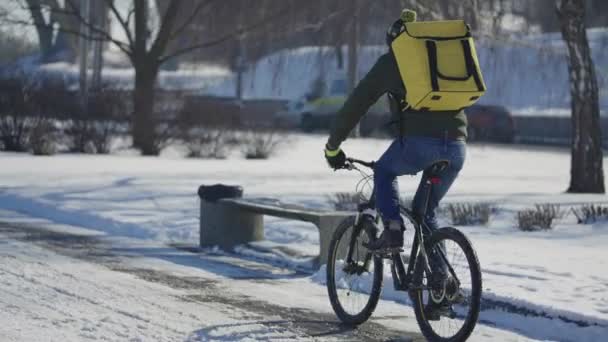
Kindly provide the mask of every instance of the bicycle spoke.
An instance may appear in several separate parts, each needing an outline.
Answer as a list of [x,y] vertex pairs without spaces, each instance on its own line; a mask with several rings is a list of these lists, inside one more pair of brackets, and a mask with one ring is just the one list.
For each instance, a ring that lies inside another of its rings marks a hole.
[[[368,254],[367,249],[361,244],[367,240],[367,235],[362,231],[353,241],[352,238],[353,229],[349,229],[342,237],[337,246],[337,252],[335,264],[335,281],[338,300],[346,313],[353,316],[358,314],[365,309],[368,303],[373,284],[373,262],[364,270],[363,266],[365,265]],[[345,259],[350,256],[350,262]]]

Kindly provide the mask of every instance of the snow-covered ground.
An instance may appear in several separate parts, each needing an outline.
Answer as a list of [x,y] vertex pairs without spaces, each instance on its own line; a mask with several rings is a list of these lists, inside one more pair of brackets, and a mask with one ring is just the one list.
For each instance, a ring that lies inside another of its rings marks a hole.
[[[195,250],[172,248],[155,241],[104,236],[94,231],[30,217],[7,211],[0,211],[0,323],[1,341],[73,341],[94,340],[117,341],[283,341],[290,340],[313,341],[422,341],[412,309],[391,301],[382,301],[373,318],[365,324],[355,329],[342,326],[331,311],[325,288],[314,283],[310,278],[291,270],[260,263],[213,250]],[[470,341],[527,341],[531,339],[517,333],[480,324]]]
[[[159,158],[138,157],[124,152],[106,156],[60,155],[52,157],[35,157],[23,154],[0,153],[0,217],[0,221],[24,221],[50,225],[69,225],[103,234],[113,245],[130,241],[158,246],[175,243],[196,245],[198,241],[198,202],[196,192],[199,185],[221,183],[243,185],[246,195],[272,197],[313,207],[329,207],[328,195],[338,192],[351,192],[359,178],[355,172],[332,172],[326,166],[321,153],[325,137],[320,136],[293,136],[271,160],[245,160],[238,153],[223,161],[183,159],[178,148],[168,150]],[[560,220],[553,231],[526,233],[516,230],[515,211],[541,203],[560,203],[563,209],[589,202],[607,202],[605,195],[572,195],[563,193],[569,181],[569,153],[555,149],[531,149],[525,146],[471,145],[469,149],[465,168],[447,197],[446,202],[490,202],[499,208],[488,226],[459,227],[469,236],[477,250],[483,271],[485,309],[480,316],[483,324],[514,332],[533,339],[576,341],[599,341],[608,334],[608,223],[578,226],[571,215]],[[16,314],[0,316],[2,322],[18,316],[17,323],[33,319],[37,310],[70,288],[82,289],[69,291],[89,300],[104,286],[124,297],[171,296],[173,289],[158,289],[134,280],[130,290],[119,276],[116,281],[102,269],[58,256],[44,249],[23,246],[24,240],[16,240],[2,233],[0,249],[3,260],[0,300],[13,309]],[[314,270],[306,269],[306,257],[318,253],[318,235],[313,225],[269,218],[266,223],[266,240],[262,247],[281,245],[297,250],[304,256],[299,260],[287,260],[285,256],[259,252],[259,246],[238,248],[236,255],[210,251],[204,253],[265,264],[286,265],[291,272],[312,274]],[[331,313],[320,276],[310,276],[259,282],[239,282],[231,290],[261,297],[278,305],[289,306],[289,299],[304,307],[310,301],[316,310]],[[363,159],[376,159],[390,142],[385,140],[359,139],[347,141],[344,146],[346,152]],[[380,307],[406,312],[409,323],[400,322],[401,329],[417,332],[413,316],[401,293],[395,292],[388,278]],[[187,331],[194,331],[193,321],[203,321],[192,317],[183,320],[170,331],[159,328],[174,324],[164,319],[150,334],[165,334],[169,340]],[[100,297],[97,302],[108,304],[66,308],[63,312],[79,318],[78,309],[91,315],[90,310],[117,310],[122,301]],[[486,333],[498,340],[525,338],[503,335],[482,325],[475,334],[481,341]],[[402,192],[406,198],[415,190],[418,178],[406,176],[400,180]],[[99,338],[121,331],[117,324],[110,323],[91,333]],[[197,260],[179,263],[203,273],[215,268]],[[30,286],[28,291],[37,298],[34,304],[19,296],[21,286]],[[131,315],[141,316],[139,302],[127,305]],[[6,334],[14,339],[19,326],[11,321]],[[229,325],[235,317],[219,316],[217,320]],[[73,328],[68,336],[74,340],[83,331]],[[39,328],[54,324],[52,319],[42,319]],[[59,284],[60,292],[48,288],[48,283]],[[69,264],[70,271],[56,269],[64,264]],[[161,258],[166,263],[175,263],[176,258]],[[136,336],[139,332],[134,328],[126,336]],[[175,303],[167,299],[166,304],[176,310]],[[113,321],[120,314],[106,313]],[[148,317],[148,324],[154,325],[157,320]],[[267,295],[276,291],[286,296]],[[153,335],[141,335],[144,341]],[[163,265],[173,270],[174,265]]]

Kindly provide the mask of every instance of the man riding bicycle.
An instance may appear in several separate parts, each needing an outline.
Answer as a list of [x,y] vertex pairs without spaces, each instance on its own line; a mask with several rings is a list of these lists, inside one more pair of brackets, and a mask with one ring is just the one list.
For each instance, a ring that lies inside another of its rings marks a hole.
[[[379,57],[374,66],[357,85],[337,114],[324,150],[328,164],[334,169],[345,167],[346,157],[340,146],[370,107],[384,94],[388,94],[394,121],[399,123],[399,137],[395,139],[376,163],[374,169],[374,181],[376,206],[383,221],[384,230],[379,238],[368,245],[369,250],[382,250],[399,248],[403,246],[404,223],[400,215],[397,176],[414,175],[441,160],[449,161],[449,167],[440,174],[440,184],[434,185],[426,215],[422,218],[431,229],[438,229],[435,211],[440,201],[445,195],[463,167],[466,153],[467,120],[463,110],[433,111],[412,109],[405,101],[407,86],[399,70],[409,62],[390,48],[389,52]],[[389,46],[405,29],[405,23],[416,21],[416,12],[404,10],[401,18],[388,28],[387,41]],[[423,175],[412,204],[414,213],[419,212],[425,207],[426,203],[422,203],[426,191],[428,175]]]

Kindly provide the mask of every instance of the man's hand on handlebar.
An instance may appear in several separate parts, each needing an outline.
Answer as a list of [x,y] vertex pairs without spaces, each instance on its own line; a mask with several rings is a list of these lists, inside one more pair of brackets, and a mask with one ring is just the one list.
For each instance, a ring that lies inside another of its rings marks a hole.
[[324,153],[325,157],[329,166],[335,170],[341,169],[346,166],[346,156],[344,152],[339,147],[335,148],[326,143]]

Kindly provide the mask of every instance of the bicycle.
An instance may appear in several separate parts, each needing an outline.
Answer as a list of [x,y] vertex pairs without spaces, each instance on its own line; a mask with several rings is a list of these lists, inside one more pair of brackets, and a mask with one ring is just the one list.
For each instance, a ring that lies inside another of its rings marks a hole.
[[[377,306],[382,291],[384,259],[389,259],[394,289],[408,293],[414,309],[417,322],[424,336],[431,341],[464,341],[470,336],[478,320],[482,287],[481,271],[475,250],[464,234],[450,226],[433,231],[421,218],[425,216],[433,186],[441,182],[439,176],[450,164],[446,161],[439,161],[424,171],[423,178],[427,187],[424,211],[417,213],[401,205],[401,214],[406,224],[405,232],[411,232],[413,227],[414,238],[405,236],[406,245],[411,240],[410,254],[403,253],[403,248],[386,251],[371,251],[364,247],[377,238],[380,219],[375,210],[375,190],[358,205],[358,213],[343,220],[335,230],[329,248],[327,267],[327,287],[331,304],[338,318],[346,324],[359,325],[368,320]],[[355,166],[361,165],[373,170],[374,162],[367,162],[347,157],[346,170],[358,170],[363,176],[357,187],[363,183],[369,183],[372,176]]]

